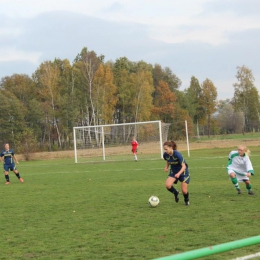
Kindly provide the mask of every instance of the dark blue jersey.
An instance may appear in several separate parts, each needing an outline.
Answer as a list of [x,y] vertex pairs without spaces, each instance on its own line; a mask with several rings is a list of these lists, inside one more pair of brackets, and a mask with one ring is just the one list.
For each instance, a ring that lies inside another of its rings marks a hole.
[[2,151],[0,156],[3,157],[4,157],[4,163],[6,164],[10,164],[14,163],[14,158],[13,160],[14,152],[12,149],[7,150],[9,151],[3,150]]
[[165,152],[163,155],[164,160],[166,160],[170,166],[171,168],[171,172],[174,174],[178,173],[181,169],[182,167],[182,163],[185,163],[186,167],[186,168],[185,172],[188,173],[188,166],[186,162],[181,153],[176,150],[174,150],[173,153],[173,155],[170,155]]

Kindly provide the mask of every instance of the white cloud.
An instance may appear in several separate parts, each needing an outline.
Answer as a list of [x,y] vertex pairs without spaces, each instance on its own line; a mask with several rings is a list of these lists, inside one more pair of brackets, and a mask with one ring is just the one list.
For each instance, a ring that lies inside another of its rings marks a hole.
[[[192,75],[202,81],[208,78],[212,80],[221,93],[219,97],[227,96],[231,98],[233,91],[232,84],[235,80],[236,66],[246,65],[252,70],[254,75],[259,75],[259,59],[258,48],[260,40],[260,2],[256,0],[230,0],[226,1],[212,0],[118,0],[47,0],[43,1],[27,0],[0,0],[0,73],[0,77],[9,74],[20,72],[26,73],[26,69],[30,70],[30,74],[43,60],[52,60],[57,57],[73,60],[78,52],[85,46],[99,55],[104,54],[106,58],[114,60],[124,55],[133,61],[143,60],[149,63],[158,63],[163,66],[168,66],[183,82],[183,88],[188,87],[189,81]],[[256,86],[260,78],[256,76]]]
[[26,52],[18,50],[14,48],[1,48],[0,51],[0,62],[20,61],[25,61],[36,64],[39,62],[39,59],[41,55],[41,53],[37,52]]
[[[217,0],[203,0],[185,1],[179,0],[175,1],[169,0],[134,0],[130,1],[126,0],[105,0],[107,1],[98,0],[94,1],[90,0],[47,0],[43,1],[25,0],[16,1],[12,0],[4,1],[0,0],[1,6],[1,11],[12,17],[32,17],[44,12],[57,11],[69,11],[111,21],[120,22],[140,23],[148,26],[151,38],[169,43],[173,43],[189,41],[198,41],[216,45],[228,42],[226,34],[230,32],[242,31],[251,28],[260,28],[260,17],[257,15],[251,16],[250,14],[243,16],[237,14],[245,3],[248,7],[247,1],[239,1],[239,10],[234,0],[229,2],[225,11],[225,3],[220,4]],[[220,11],[214,12],[213,7]]]

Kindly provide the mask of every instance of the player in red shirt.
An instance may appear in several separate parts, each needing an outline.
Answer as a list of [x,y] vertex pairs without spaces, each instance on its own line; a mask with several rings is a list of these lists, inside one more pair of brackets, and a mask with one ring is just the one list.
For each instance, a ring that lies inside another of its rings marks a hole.
[[131,143],[132,147],[132,152],[134,155],[135,161],[138,161],[137,154],[138,143],[135,138],[134,136]]

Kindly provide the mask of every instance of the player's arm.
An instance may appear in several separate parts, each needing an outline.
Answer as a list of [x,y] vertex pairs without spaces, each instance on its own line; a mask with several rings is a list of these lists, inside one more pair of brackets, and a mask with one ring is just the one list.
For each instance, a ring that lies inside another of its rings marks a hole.
[[19,164],[19,163],[16,156],[13,154],[14,161],[18,164]]
[[252,164],[249,158],[247,157],[246,165],[247,169],[247,177],[252,176],[250,175],[254,175],[254,172]]
[[185,162],[182,162],[181,166],[182,166],[179,172],[176,174],[175,175],[176,178],[179,178],[181,174],[185,172],[186,168],[186,166]]
[[166,165],[164,169],[165,172],[168,172],[169,168],[170,165],[168,161],[166,161]]
[[178,178],[179,178],[180,175],[185,172],[186,168],[185,160],[184,160],[183,156],[179,153],[177,153],[176,156],[178,160],[181,165],[181,168],[178,173],[175,174],[175,177]]

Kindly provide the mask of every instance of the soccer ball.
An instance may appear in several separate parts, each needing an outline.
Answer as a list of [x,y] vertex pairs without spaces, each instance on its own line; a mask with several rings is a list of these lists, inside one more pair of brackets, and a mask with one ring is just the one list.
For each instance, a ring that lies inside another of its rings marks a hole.
[[155,207],[158,206],[159,202],[159,198],[156,196],[151,196],[148,201],[148,203],[151,207]]

